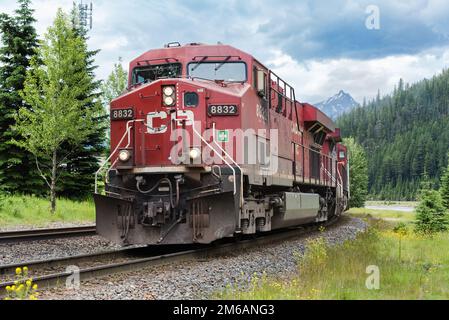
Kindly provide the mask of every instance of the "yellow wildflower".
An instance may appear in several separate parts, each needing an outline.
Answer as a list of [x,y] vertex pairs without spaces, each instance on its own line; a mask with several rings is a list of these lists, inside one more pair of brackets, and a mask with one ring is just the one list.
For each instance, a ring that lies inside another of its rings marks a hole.
[[32,288],[35,290],[37,290],[38,289],[38,285],[36,284],[34,284]]
[[20,275],[22,272],[22,270],[19,266],[17,269],[16,267],[15,273],[16,271],[16,275]]
[[27,280],[26,283],[27,287],[31,287],[32,283],[30,280]]
[[32,300],[37,300],[37,299],[34,295],[30,295],[29,299]]
[[11,291],[11,287],[9,286],[7,286],[6,288],[6,292],[7,290],[8,292]]

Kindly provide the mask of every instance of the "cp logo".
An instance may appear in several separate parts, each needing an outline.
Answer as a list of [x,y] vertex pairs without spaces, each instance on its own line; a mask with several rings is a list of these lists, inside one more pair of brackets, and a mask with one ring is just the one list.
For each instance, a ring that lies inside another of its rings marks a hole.
[[[147,134],[158,134],[165,133],[168,129],[168,125],[162,124],[158,127],[153,127],[154,120],[157,119],[164,120],[168,118],[168,114],[164,111],[157,112],[152,112],[148,113],[147,118]],[[181,126],[184,121],[186,126],[192,126],[194,122],[194,113],[190,110],[178,110],[175,112],[171,113],[171,122],[174,122],[177,127]]]

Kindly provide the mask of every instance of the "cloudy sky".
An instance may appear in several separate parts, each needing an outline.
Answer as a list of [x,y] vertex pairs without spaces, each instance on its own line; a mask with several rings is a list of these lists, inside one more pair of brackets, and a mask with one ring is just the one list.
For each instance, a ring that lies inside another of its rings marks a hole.
[[[119,56],[126,62],[152,48],[158,48],[171,41],[213,43],[218,41],[235,46],[254,55],[295,87],[297,99],[316,103],[336,93],[341,89],[347,91],[358,101],[375,96],[379,88],[382,94],[389,93],[401,77],[407,82],[414,82],[426,77],[430,77],[449,65],[449,2],[444,0],[378,1],[316,1],[282,0],[278,1],[234,0],[222,1],[176,0],[92,0],[94,7],[94,23],[89,42],[91,49],[102,49],[97,59],[99,79],[106,77]],[[52,21],[58,6],[70,11],[73,0],[34,0],[33,5],[36,10],[38,34],[43,34]],[[16,6],[15,1],[0,0],[0,12],[11,12]]]

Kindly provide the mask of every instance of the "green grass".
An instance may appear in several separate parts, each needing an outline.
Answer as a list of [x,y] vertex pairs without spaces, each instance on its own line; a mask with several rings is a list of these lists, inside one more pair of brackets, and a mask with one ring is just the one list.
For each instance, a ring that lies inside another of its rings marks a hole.
[[392,206],[392,205],[408,207],[414,207],[419,203],[416,201],[396,201],[386,200],[384,201],[366,201],[365,205],[370,206]]
[[[413,233],[409,225],[408,233],[402,236],[392,231],[392,224],[387,224],[381,220],[372,221],[372,226],[367,232],[360,234],[356,240],[346,242],[342,245],[329,247],[321,240],[314,240],[308,244],[308,250],[303,258],[298,258],[298,272],[287,280],[263,277],[254,277],[246,288],[241,290],[242,285],[234,284],[222,292],[216,294],[215,298],[232,299],[387,299],[449,299],[449,233],[444,233],[429,237],[420,236]],[[366,268],[371,265],[378,266],[380,271],[380,288],[376,290],[368,290],[365,284],[368,276]]]
[[415,212],[407,212],[391,210],[365,209],[367,208],[352,208],[346,213],[352,216],[363,218],[368,218],[373,217],[382,219],[386,220],[402,222],[409,222],[415,220]]
[[84,201],[80,202],[63,199],[57,199],[57,209],[54,215],[50,213],[50,204],[49,200],[30,196],[8,196],[0,199],[0,225],[2,228],[16,225],[31,226],[39,226],[43,227],[55,222],[88,223],[93,223],[95,220],[95,213],[93,201]]

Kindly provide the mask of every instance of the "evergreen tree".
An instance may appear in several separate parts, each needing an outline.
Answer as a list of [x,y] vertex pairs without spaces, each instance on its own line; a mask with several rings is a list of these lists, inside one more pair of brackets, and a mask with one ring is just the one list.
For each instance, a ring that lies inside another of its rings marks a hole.
[[421,81],[412,85],[406,84],[401,79],[393,93],[380,98],[379,95],[368,103],[365,108],[357,108],[343,115],[337,119],[337,124],[341,129],[344,136],[353,136],[358,143],[362,145],[368,156],[369,193],[374,198],[383,198],[394,201],[399,196],[408,200],[415,200],[418,194],[419,186],[426,172],[433,186],[437,186],[444,170],[447,165],[447,153],[449,142],[449,90],[449,70],[443,70],[441,74],[436,75],[430,79]]
[[[87,101],[78,98],[91,87],[91,78],[86,67],[86,50],[85,41],[74,32],[66,15],[59,8],[53,25],[49,29],[41,46],[37,51],[37,55],[31,59],[31,67],[27,74],[22,97],[33,108],[29,109],[22,107],[19,111],[16,128],[19,133],[23,136],[24,140],[16,142],[41,159],[49,159],[48,172],[38,165],[41,176],[49,187],[52,213],[56,208],[57,183],[62,179],[60,172],[67,157],[71,152],[66,146],[73,146],[75,151],[77,146],[83,143],[99,125],[94,121],[96,108],[89,109],[83,107]],[[38,61],[42,62],[41,66]]]
[[106,142],[107,115],[101,105],[101,81],[95,80],[95,71],[97,67],[94,60],[100,50],[95,50],[91,51],[87,49],[87,42],[88,38],[86,28],[79,24],[79,15],[76,5],[71,13],[71,25],[74,32],[82,41],[85,58],[85,63],[79,68],[85,68],[79,72],[86,71],[89,77],[89,84],[82,93],[81,91],[77,98],[82,101],[81,108],[85,109],[96,115],[94,121],[98,123],[95,129],[81,145],[74,146],[68,144],[63,147],[71,151],[68,155],[64,165],[63,175],[64,179],[59,193],[65,197],[81,199],[89,196],[94,191],[94,176],[99,167],[99,160],[106,148]]
[[12,16],[0,14],[0,31],[3,45],[0,49],[0,186],[9,192],[15,192],[31,194],[41,194],[43,185],[36,169],[34,156],[13,142],[22,138],[13,128],[15,122],[14,118],[19,109],[27,106],[18,93],[23,89],[27,70],[30,64],[30,59],[34,54],[38,44],[36,31],[33,25],[35,21],[30,0],[18,0],[19,7]]
[[441,178],[440,187],[440,192],[443,202],[443,203],[448,210],[449,208],[449,163]]
[[365,153],[362,147],[352,138],[347,138],[342,142],[348,149],[349,163],[350,173],[349,171],[350,179],[350,201],[349,203],[350,207],[364,207],[367,195],[368,186],[367,162]]
[[448,228],[448,220],[446,214],[446,209],[443,204],[443,201],[439,192],[431,189],[422,189],[420,197],[420,202],[416,209],[416,215],[415,230],[418,232],[429,234],[437,232],[446,231]]

